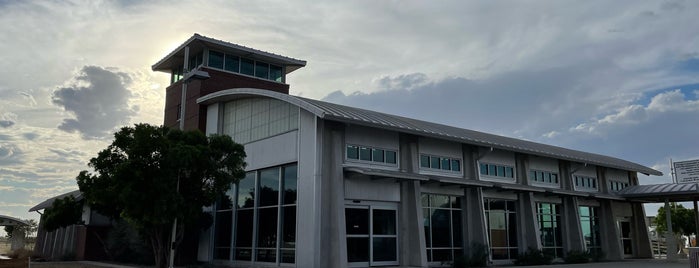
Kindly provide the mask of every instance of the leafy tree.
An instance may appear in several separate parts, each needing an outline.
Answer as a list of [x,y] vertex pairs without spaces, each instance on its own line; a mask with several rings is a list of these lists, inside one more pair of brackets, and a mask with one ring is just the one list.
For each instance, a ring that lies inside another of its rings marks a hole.
[[12,238],[14,230],[17,228],[19,231],[27,236],[32,236],[37,230],[38,225],[36,221],[32,219],[28,220],[25,221],[29,223],[29,225],[20,225],[14,226],[12,225],[4,226],[4,229],[6,233],[6,237],[8,238]]
[[174,219],[178,219],[177,240],[172,244],[175,248],[181,240],[184,225],[199,223],[202,207],[212,205],[217,197],[222,195],[229,189],[231,184],[244,177],[245,155],[243,146],[234,142],[228,135],[214,135],[207,137],[199,131],[184,131],[144,124],[138,124],[133,127],[125,127],[115,134],[114,142],[89,161],[89,165],[95,172],[82,171],[77,178],[78,184],[88,205],[103,215],[126,220],[147,239],[152,248],[156,267],[165,267],[170,247],[168,243]]
[[82,210],[83,205],[72,196],[67,196],[67,197],[54,200],[51,207],[47,208],[43,216],[44,224],[44,229],[49,232],[61,228],[81,222]]
[[[672,224],[672,228],[674,233],[680,235],[689,235],[696,232],[696,229],[694,211],[691,209],[685,208],[680,204],[670,203],[671,218]],[[668,228],[667,229],[666,214],[665,207],[659,207],[657,215],[655,219],[656,229],[658,233],[663,234],[667,232]]]

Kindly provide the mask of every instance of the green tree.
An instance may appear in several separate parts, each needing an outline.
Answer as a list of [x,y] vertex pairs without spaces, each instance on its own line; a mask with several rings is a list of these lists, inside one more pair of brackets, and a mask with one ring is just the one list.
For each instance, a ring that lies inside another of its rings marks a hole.
[[44,224],[43,226],[46,231],[53,231],[59,228],[66,227],[70,225],[76,224],[81,222],[81,217],[83,212],[82,207],[83,207],[82,202],[78,201],[72,196],[68,196],[64,198],[55,199],[51,207],[47,208],[43,216]]
[[89,165],[95,172],[82,171],[77,178],[78,184],[88,205],[97,211],[112,218],[120,218],[126,220],[148,241],[152,248],[156,267],[165,267],[170,247],[168,243],[174,219],[178,218],[177,241],[171,241],[175,249],[181,240],[183,227],[188,224],[197,224],[202,213],[202,207],[212,205],[215,200],[229,189],[231,184],[244,177],[245,155],[243,146],[234,142],[228,135],[214,135],[207,137],[199,131],[181,131],[162,126],[158,127],[146,124],[138,124],[133,127],[125,127],[115,134],[115,139],[106,149],[99,152],[97,157],[91,159]]
[[14,230],[19,228],[20,233],[22,233],[26,235],[24,236],[34,237],[37,230],[38,225],[36,221],[32,219],[28,220],[25,221],[29,223],[29,225],[18,225],[16,226],[12,225],[4,226],[4,229],[6,233],[6,237],[8,238],[12,238]]
[[[685,208],[680,204],[670,203],[671,218],[672,224],[672,228],[674,233],[680,235],[689,235],[696,232],[696,228],[694,212],[692,209]],[[665,207],[659,207],[657,215],[654,221],[657,227],[656,229],[659,234],[663,234],[667,232],[668,228],[667,229],[666,214]]]

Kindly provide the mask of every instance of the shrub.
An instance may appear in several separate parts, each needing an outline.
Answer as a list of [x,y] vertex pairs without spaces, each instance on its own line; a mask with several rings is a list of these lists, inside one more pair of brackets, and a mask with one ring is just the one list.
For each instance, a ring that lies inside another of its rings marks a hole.
[[33,251],[22,248],[20,248],[10,252],[7,256],[12,259],[26,259],[31,256],[33,256]]
[[553,257],[549,255],[544,254],[542,250],[534,248],[530,248],[524,253],[519,254],[513,264],[521,266],[534,265],[548,265],[552,263]]
[[588,263],[590,260],[590,255],[589,253],[576,250],[572,250],[567,252],[565,257],[564,258],[564,262],[568,264],[584,263]]
[[592,250],[592,249],[588,251],[588,254],[592,261],[595,262],[599,262],[604,260],[606,256],[606,254],[600,249]]
[[470,249],[470,255],[466,256],[457,256],[452,263],[451,267],[454,268],[480,267],[486,267],[488,263],[488,248],[484,244],[473,242]]

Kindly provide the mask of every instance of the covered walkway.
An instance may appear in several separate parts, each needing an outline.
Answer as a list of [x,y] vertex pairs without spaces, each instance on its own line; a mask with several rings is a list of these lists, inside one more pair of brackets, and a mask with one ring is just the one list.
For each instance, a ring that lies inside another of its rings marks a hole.
[[[14,250],[25,247],[25,238],[26,234],[19,228],[14,228],[12,233],[11,244],[11,250]],[[0,226],[27,226],[30,224],[23,220],[13,217],[2,215],[0,215]]]

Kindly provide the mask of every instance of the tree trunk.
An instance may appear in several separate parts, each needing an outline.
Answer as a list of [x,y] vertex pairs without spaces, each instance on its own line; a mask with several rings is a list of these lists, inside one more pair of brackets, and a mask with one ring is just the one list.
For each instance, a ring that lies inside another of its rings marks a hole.
[[154,228],[150,234],[151,245],[152,247],[155,264],[155,267],[163,268],[167,267],[167,249],[165,246],[163,234],[163,230],[160,226],[156,228]]

